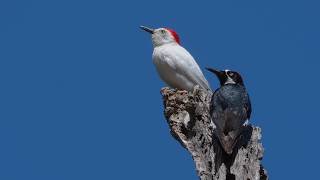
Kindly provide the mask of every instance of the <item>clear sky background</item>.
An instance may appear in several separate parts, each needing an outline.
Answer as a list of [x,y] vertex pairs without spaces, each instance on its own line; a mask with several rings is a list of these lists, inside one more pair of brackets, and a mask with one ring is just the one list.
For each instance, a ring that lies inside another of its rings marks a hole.
[[[210,66],[223,69],[227,68],[239,71],[242,75],[252,100],[253,110],[251,122],[263,128],[263,144],[265,148],[264,165],[272,179],[314,179],[318,177],[319,165],[319,97],[320,19],[319,1],[302,0],[234,1],[185,1],[175,2],[171,0],[151,1],[110,1],[57,0],[53,1],[33,0],[22,1],[12,0],[0,0],[0,179],[9,180],[76,180],[175,179],[193,180],[197,178],[194,165],[190,155],[171,136],[163,114],[162,100],[159,91],[164,85],[160,80],[151,61],[152,48],[150,35],[137,28],[142,25],[154,27],[170,27],[179,33],[182,45],[193,55],[201,67]],[[212,87],[216,88],[218,84],[217,79],[208,72],[204,72]]]

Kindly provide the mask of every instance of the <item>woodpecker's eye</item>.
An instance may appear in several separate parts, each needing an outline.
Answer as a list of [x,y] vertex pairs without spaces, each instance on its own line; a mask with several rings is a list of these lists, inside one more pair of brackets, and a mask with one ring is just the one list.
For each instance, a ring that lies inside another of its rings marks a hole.
[[232,77],[234,76],[234,73],[229,71],[228,74],[231,78]]
[[164,34],[167,32],[165,30],[161,30],[161,33]]

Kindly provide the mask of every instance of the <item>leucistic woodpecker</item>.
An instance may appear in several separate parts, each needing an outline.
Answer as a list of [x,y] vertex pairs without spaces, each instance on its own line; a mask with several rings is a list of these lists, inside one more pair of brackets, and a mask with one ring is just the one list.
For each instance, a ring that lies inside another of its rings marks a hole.
[[167,28],[163,28],[153,29],[143,26],[139,27],[152,35],[152,40],[153,46],[154,48],[152,58],[155,66],[161,79],[168,85],[173,88],[181,90],[193,91],[194,86],[198,85],[202,88],[206,90],[210,90],[210,87],[201,70],[196,62],[189,52],[184,48],[180,44],[180,40],[178,34],[172,30]]

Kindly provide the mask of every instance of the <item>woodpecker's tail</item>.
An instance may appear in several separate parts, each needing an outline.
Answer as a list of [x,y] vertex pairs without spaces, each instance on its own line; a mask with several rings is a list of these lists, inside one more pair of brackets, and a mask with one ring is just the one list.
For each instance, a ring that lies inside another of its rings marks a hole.
[[238,137],[238,132],[232,131],[230,131],[226,134],[222,133],[219,135],[218,136],[223,149],[224,149],[225,152],[230,155],[231,153],[232,155],[234,147],[237,143]]

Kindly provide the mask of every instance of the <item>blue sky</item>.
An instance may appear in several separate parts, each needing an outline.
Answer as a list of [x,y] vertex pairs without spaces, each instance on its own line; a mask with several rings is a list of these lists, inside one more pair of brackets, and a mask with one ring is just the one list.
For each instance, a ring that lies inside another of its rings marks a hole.
[[[25,1],[11,0],[1,0],[0,5],[0,110],[0,179],[20,180],[25,179],[40,180],[101,179],[197,179],[193,162],[190,156],[170,135],[163,113],[162,101],[159,91],[164,85],[160,80],[151,61],[152,48],[150,36],[139,29],[139,24],[154,27],[170,27],[179,33],[182,45],[191,52],[201,67],[210,66],[223,69],[227,68],[239,71],[242,75],[251,97],[253,112],[251,122],[263,128],[263,141],[265,152],[263,163],[272,179],[314,179],[317,175],[320,147],[318,138],[319,134],[319,70],[320,46],[319,1],[272,0],[268,1],[205,1],[175,2],[167,0],[157,1],[105,1],[59,0],[51,1],[29,0]],[[212,87],[216,88],[219,83],[209,72],[204,72]]]

